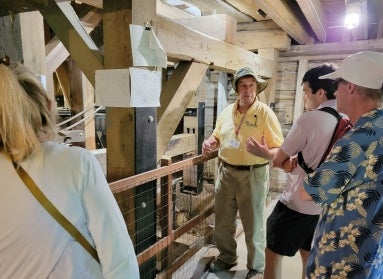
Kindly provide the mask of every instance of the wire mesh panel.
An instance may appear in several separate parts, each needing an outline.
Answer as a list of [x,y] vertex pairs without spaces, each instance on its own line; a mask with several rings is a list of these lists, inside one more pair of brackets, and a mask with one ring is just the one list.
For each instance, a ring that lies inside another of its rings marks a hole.
[[[163,159],[160,168],[118,181],[110,184],[123,215],[131,237],[136,249],[137,257],[140,267],[144,265],[147,270],[139,269],[147,274],[156,274],[155,278],[191,278],[197,267],[197,262],[207,251],[207,246],[211,242],[212,224],[212,216],[214,205],[214,192],[215,154],[208,158],[198,156],[174,163],[172,163],[171,158]],[[148,227],[152,227],[154,221],[156,229],[155,243],[143,251],[138,247],[145,247],[145,241],[152,243],[152,235],[145,236],[145,231],[142,226],[137,231],[137,222],[144,220]],[[142,215],[142,209],[153,203],[155,204],[156,216],[155,220],[145,220],[146,216]],[[156,183],[156,196],[152,195],[149,190],[146,194],[143,186],[149,183]],[[140,189],[141,203],[136,203],[136,188]],[[144,263],[155,258],[155,265],[146,265]],[[185,188],[185,181],[183,177],[187,177],[187,192]],[[195,191],[189,189],[197,188],[201,190]]]

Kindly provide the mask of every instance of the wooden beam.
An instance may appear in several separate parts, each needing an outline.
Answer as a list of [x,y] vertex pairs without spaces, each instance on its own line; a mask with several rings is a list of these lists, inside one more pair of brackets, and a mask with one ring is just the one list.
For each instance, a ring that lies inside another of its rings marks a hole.
[[[96,135],[95,124],[94,109],[91,109],[84,114],[84,119],[87,119],[84,121],[85,141],[85,148],[89,150],[93,150],[97,148],[96,143]],[[81,78],[82,82],[83,100],[85,110],[86,109],[94,106],[95,91],[93,86],[90,83],[83,73]]]
[[[48,75],[54,72],[64,61],[69,55],[69,53],[61,41],[60,41],[56,35],[53,39],[46,44],[46,57],[47,71]],[[101,22],[102,18],[102,13],[95,9],[91,9],[82,19],[81,17],[81,22],[85,29],[88,34]]]
[[249,50],[253,51],[259,49],[266,49],[270,48],[279,50],[280,51],[285,51],[289,49],[291,44],[291,40],[287,33],[280,29],[273,29],[275,30],[263,31],[243,31],[237,32],[235,44]]
[[182,19],[174,20],[176,22],[191,28],[195,30],[210,36],[216,39],[224,41],[230,43],[235,43],[236,27],[237,23],[235,19],[225,14],[215,14],[217,15],[212,15]]
[[100,51],[99,51],[82,26],[75,12],[69,2],[63,2],[57,3],[53,0],[48,0],[48,6],[40,11],[46,21],[69,52],[93,86],[95,85],[95,71],[104,68],[103,63],[103,58]]
[[[106,107],[106,132],[107,154],[107,179],[109,182],[119,180],[131,176],[135,174],[135,141],[136,137],[135,130],[135,113],[133,108],[128,108]],[[132,22],[132,0],[128,1],[122,0],[115,0],[111,1],[105,1],[103,8],[103,29],[104,51],[104,61],[105,69],[111,69],[128,68],[132,66],[133,62],[131,53],[130,34],[129,26]],[[115,195],[121,209],[126,211],[125,220],[133,242],[137,244],[135,214],[136,206],[135,202],[129,201],[127,197],[135,197],[135,190],[133,189]]]
[[172,157],[193,151],[195,151],[196,147],[196,138],[195,134],[178,134],[172,136],[164,154],[166,156]]
[[[47,74],[46,70],[45,57],[44,25],[43,18],[37,10],[33,12],[22,13],[18,16],[20,16],[20,27],[22,46],[23,58],[23,62],[25,66],[26,66],[37,75],[45,75]],[[49,92],[49,96],[53,99],[53,92]]]
[[321,44],[299,45],[291,46],[290,50],[285,52],[281,52],[280,55],[281,58],[290,57],[304,56],[337,55],[351,54],[356,52],[368,50],[372,51],[383,52],[383,38],[378,40],[367,40],[357,41],[345,43],[333,43]]
[[[124,178],[135,174],[135,132],[135,116],[133,108],[124,108],[106,107],[106,133],[108,150],[107,155],[107,178],[109,182]],[[108,1],[104,3],[103,27],[104,41],[104,54],[105,68],[109,69],[128,68],[133,65],[131,50],[129,25],[132,21],[132,12],[131,1],[117,0],[119,1]],[[133,225],[131,232],[136,231]],[[133,203],[130,207],[134,207]]]
[[78,2],[84,3],[91,6],[101,9],[103,8],[103,0],[82,0]]
[[[65,47],[61,41],[56,36],[48,42],[45,47],[47,71],[47,84],[49,90],[50,88],[52,92],[54,87],[52,78],[54,73],[64,61],[68,58],[69,54],[68,50]],[[102,18],[102,13],[98,9],[94,8],[89,11],[85,16],[81,18],[81,22],[85,29],[88,34],[101,22]]]
[[383,15],[381,16],[380,16],[378,24],[377,33],[377,39],[383,39]]
[[258,49],[258,54],[262,57],[270,59],[275,62],[274,63],[274,71],[272,77],[268,80],[268,84],[264,92],[260,94],[260,96],[261,100],[267,104],[270,105],[271,103],[275,103],[276,80],[277,78],[277,66],[279,54],[279,51],[275,49]]
[[322,2],[319,0],[296,0],[300,8],[314,32],[316,36],[320,42],[326,42],[326,31],[328,27],[328,22],[324,10]]
[[162,91],[160,100],[161,106],[157,111],[158,118],[157,133],[157,154],[158,160],[162,157],[170,140],[174,133],[192,97],[198,88],[205,75],[209,65],[192,62],[181,62],[174,71],[165,85]]
[[287,1],[279,0],[253,0],[252,2],[258,6],[275,22],[287,33],[300,44],[306,44],[314,41],[312,37],[307,33],[304,26],[296,16],[292,8],[288,5]]
[[195,157],[186,159],[178,162],[173,163],[168,166],[164,166],[148,171],[144,173],[138,174],[113,182],[109,183],[109,187],[114,194],[123,192],[127,190],[133,189],[147,181],[155,180],[164,177],[164,174],[171,174],[175,172],[210,160],[216,158],[218,154],[218,149],[206,156],[200,155]]
[[360,20],[359,25],[357,29],[358,34],[356,38],[356,40],[366,40],[369,38],[368,29],[369,24],[368,19],[368,13],[367,0],[365,1],[360,1]]
[[263,16],[258,12],[261,8],[258,4],[251,0],[224,0],[240,11],[250,16],[256,20],[257,22],[270,19],[267,15]]
[[329,61],[329,63],[332,63],[336,61],[337,60],[342,60],[351,54],[344,54],[326,55],[322,55],[318,54],[316,55],[308,55],[297,56],[283,57],[279,57],[278,62],[290,62],[303,60],[314,61]]
[[264,30],[262,31],[273,29],[281,29],[274,21],[270,20],[265,20],[267,21],[254,22],[242,23],[238,23],[237,26],[237,32],[242,31],[256,31],[256,30],[260,31]]
[[194,16],[178,8],[165,3],[162,1],[157,1],[157,11],[156,11],[158,15],[166,17],[170,19],[182,19],[191,18]]
[[[76,62],[70,57],[68,60],[68,69],[69,87],[71,99],[70,100],[70,105],[71,111],[75,114],[79,113],[84,110],[83,90],[82,85],[82,73]],[[84,126],[83,122],[80,125],[75,128],[83,130]],[[76,119],[72,122],[76,122],[80,120],[79,119]]]
[[72,103],[70,91],[70,79],[68,75],[68,67],[67,63],[63,63],[57,68],[55,72],[57,79],[58,83],[60,87],[66,102],[70,105]]
[[168,56],[168,60],[181,61],[194,61],[207,64],[213,69],[225,72],[233,73],[241,67],[246,66],[252,67],[260,75],[266,77],[271,77],[272,73],[272,63],[269,59],[264,59],[252,52],[235,45],[230,44],[216,39],[196,31],[183,25],[162,17],[158,16],[154,19],[157,35]]
[[65,60],[69,55],[69,53],[66,49],[65,47],[57,37],[54,37],[53,39],[49,41],[46,45],[46,55],[47,73],[50,74],[54,72]]
[[222,0],[207,1],[205,0],[187,0],[185,1],[194,5],[200,9],[202,13],[202,15],[221,14],[226,14],[234,18],[239,22],[248,22],[253,21],[252,17],[246,13],[244,13],[239,10],[231,5]]
[[308,69],[308,61],[306,60],[300,60],[298,66],[298,71],[296,85],[296,93],[295,97],[294,110],[293,123],[301,116],[304,110],[304,94],[303,89],[301,84],[304,75]]

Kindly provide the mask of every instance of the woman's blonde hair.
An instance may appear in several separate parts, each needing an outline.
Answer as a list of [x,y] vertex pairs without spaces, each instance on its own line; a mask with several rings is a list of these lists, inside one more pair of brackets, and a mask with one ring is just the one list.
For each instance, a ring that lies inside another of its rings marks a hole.
[[33,153],[39,150],[41,141],[53,139],[55,135],[55,124],[54,117],[50,112],[51,101],[49,100],[45,91],[37,77],[22,64],[17,63],[9,66],[0,65],[0,145],[3,150],[12,157],[13,161],[17,163],[23,160]]

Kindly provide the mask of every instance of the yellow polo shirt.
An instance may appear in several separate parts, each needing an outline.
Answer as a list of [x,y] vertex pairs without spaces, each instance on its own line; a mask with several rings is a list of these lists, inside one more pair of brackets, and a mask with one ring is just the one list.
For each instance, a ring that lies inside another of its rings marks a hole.
[[[260,143],[263,135],[269,148],[273,148],[280,147],[283,141],[283,136],[279,122],[275,114],[270,107],[258,100],[255,101],[245,114],[241,114],[237,111],[238,99],[235,103],[230,105],[224,109],[218,117],[213,134],[220,142],[219,152],[218,154],[219,158],[228,163],[234,165],[250,165],[267,163],[269,160],[253,155],[246,150],[246,140],[251,136]],[[235,134],[237,130],[239,134]]]

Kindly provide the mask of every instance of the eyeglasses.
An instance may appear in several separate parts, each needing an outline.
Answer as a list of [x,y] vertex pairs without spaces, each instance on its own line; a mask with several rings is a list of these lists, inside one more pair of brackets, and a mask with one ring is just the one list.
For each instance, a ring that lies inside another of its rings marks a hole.
[[4,57],[0,59],[0,64],[4,64],[5,66],[9,66],[10,64],[10,60],[8,56],[4,56]]

